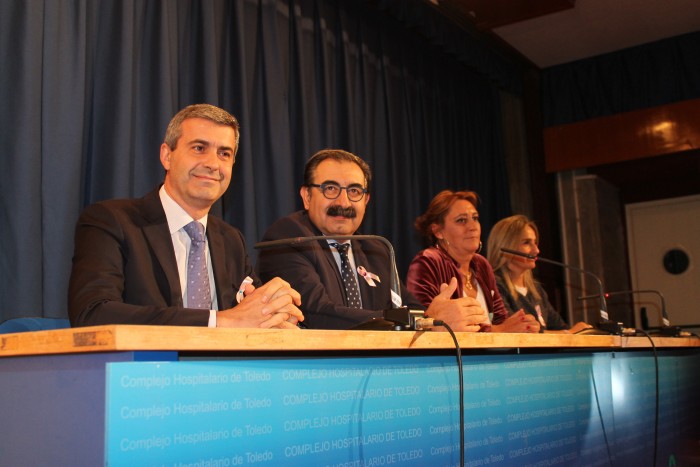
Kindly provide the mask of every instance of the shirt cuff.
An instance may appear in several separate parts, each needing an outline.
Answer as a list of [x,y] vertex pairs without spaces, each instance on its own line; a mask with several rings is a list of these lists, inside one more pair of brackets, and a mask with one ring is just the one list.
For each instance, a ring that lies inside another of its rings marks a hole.
[[210,314],[208,322],[208,327],[211,328],[216,328],[217,326],[217,321],[216,310],[210,310]]

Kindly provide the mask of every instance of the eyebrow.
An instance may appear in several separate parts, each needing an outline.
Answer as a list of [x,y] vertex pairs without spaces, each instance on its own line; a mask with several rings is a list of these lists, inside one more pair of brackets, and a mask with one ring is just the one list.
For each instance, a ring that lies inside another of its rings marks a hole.
[[[326,180],[320,183],[321,184],[335,184],[339,186],[341,186],[341,184],[335,180]],[[356,186],[363,187],[363,184],[358,182],[353,182],[346,185],[349,187]]]
[[[212,146],[211,142],[201,139],[196,139],[192,140],[188,143],[190,146],[194,144],[200,144],[208,147]],[[233,148],[232,148],[228,146],[221,146],[217,147],[218,150],[222,150],[233,151]]]

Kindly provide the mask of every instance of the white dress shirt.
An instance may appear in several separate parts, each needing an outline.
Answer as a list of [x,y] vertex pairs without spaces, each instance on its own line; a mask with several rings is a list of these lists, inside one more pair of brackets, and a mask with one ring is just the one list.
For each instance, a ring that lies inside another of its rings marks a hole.
[[[187,298],[187,263],[191,240],[189,236],[184,229],[185,225],[189,224],[192,220],[196,220],[200,222],[204,225],[206,231],[208,215],[198,219],[193,219],[186,213],[184,209],[171,198],[166,191],[164,185],[160,189],[159,194],[166,216],[176,258],[184,306],[188,307]],[[211,262],[211,258],[207,239],[206,248],[206,259],[210,285],[212,309],[210,312],[208,327],[216,327],[216,311],[218,307],[215,284]]]

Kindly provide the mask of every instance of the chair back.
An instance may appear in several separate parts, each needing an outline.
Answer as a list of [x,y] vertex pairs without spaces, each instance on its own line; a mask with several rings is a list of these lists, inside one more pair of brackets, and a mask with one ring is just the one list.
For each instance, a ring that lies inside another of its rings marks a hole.
[[47,330],[66,328],[70,327],[69,319],[37,317],[21,317],[19,318],[12,318],[0,323],[0,334]]

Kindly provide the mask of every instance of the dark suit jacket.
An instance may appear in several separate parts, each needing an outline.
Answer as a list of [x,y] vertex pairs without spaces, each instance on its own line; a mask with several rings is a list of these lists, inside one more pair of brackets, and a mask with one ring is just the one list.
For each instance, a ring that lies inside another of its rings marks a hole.
[[[75,233],[75,248],[68,297],[69,317],[73,326],[82,326],[108,324],[138,324],[207,326],[210,311],[184,308],[175,255],[164,210],[157,189],[138,199],[110,200],[94,204],[85,209],[78,220]],[[243,237],[240,232],[220,219],[210,215],[207,224],[207,233],[219,308],[223,310],[236,305],[235,294],[247,274],[254,278],[252,265],[246,253]]]
[[[310,328],[329,329],[346,329],[374,318],[382,316],[382,310],[393,308],[391,300],[391,266],[390,256],[385,245],[377,240],[352,240],[352,249],[356,266],[362,266],[379,277],[382,282],[376,282],[376,287],[372,287],[361,277],[358,281],[363,305],[363,309],[354,309],[347,306],[343,284],[338,267],[327,240],[296,244],[292,246],[268,248],[260,250],[257,267],[260,278],[265,281],[273,277],[278,276],[290,283],[302,296],[301,308],[305,317],[303,324]],[[292,215],[279,219],[271,225],[263,237],[263,241],[287,238],[323,235],[312,223],[305,211],[298,211]],[[421,310],[425,308],[400,284],[403,306]]]

